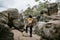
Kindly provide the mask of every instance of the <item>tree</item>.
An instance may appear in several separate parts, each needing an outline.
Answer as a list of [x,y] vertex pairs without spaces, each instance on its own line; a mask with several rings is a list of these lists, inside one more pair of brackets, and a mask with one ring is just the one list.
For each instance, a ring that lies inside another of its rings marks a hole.
[[[46,4],[50,2],[48,0],[44,0],[42,1],[46,1],[42,3],[40,0],[39,4],[40,5],[36,5],[31,8],[30,7],[29,3],[28,6],[29,6],[23,13],[26,15],[24,16],[32,15],[33,16],[40,15],[40,11],[45,8],[47,8],[48,5]],[[39,0],[35,0],[35,2],[38,2]]]
[[[39,2],[38,9],[36,10],[40,11],[45,8],[47,8],[48,5],[47,5],[49,2],[49,0],[42,0],[46,2],[40,2],[42,1]],[[38,1],[40,0],[36,0]]]
[[35,0],[37,2],[40,0]]
[[25,16],[32,15],[33,12],[31,8],[29,6],[24,12]]

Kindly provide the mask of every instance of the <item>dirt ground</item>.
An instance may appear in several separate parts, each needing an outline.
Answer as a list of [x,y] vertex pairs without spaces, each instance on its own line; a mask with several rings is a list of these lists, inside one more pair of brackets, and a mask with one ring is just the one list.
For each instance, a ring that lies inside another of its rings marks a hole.
[[27,33],[23,32],[23,33],[15,29],[11,31],[14,33],[14,40],[40,40],[40,36],[39,36],[35,34],[33,34],[31,38],[29,35],[29,33]]

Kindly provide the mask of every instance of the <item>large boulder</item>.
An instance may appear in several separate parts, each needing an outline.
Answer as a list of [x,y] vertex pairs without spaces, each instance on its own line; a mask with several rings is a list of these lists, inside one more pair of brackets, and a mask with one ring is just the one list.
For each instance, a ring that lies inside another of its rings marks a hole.
[[[8,10],[6,10],[8,14],[8,24],[10,27],[17,27],[18,23],[17,23],[18,22],[18,14],[19,14],[17,9],[8,9]],[[17,24],[17,25],[16,24]]]
[[22,14],[19,14],[19,24],[20,28],[23,28],[24,26],[24,19]]
[[39,35],[43,38],[40,40],[60,40],[59,36],[60,38],[60,20],[53,20],[51,21],[50,21],[45,24],[43,25],[45,26],[40,27],[42,26],[38,26],[41,28],[39,29],[37,30],[39,30],[39,34],[37,35]]
[[[17,9],[9,9],[5,11],[0,12],[0,40],[14,40],[13,37],[14,34],[11,31],[10,27],[13,27],[18,25],[16,25],[16,21],[18,22],[18,10]],[[15,20],[17,20],[15,21]]]
[[7,24],[8,22],[8,14],[7,16],[5,12],[5,14],[2,12],[0,12],[0,22]]
[[58,4],[56,3],[55,3],[48,4],[48,8],[47,6],[48,10],[48,14],[51,15],[57,15],[58,9]]
[[6,10],[9,15],[7,16],[14,18],[18,19],[16,18],[18,18],[18,14],[19,14],[17,9],[9,9],[7,10]]
[[13,34],[10,29],[8,25],[3,23],[0,23],[0,40],[15,40],[13,38]]
[[39,35],[42,33],[40,32],[43,26],[44,28],[46,23],[47,22],[43,22],[39,21],[38,20],[37,25],[34,26],[36,26],[34,32]]

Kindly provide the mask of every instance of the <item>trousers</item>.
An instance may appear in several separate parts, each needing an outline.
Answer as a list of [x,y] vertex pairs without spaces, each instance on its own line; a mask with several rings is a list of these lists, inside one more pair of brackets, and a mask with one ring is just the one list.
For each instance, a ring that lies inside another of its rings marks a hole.
[[29,26],[26,26],[26,33],[28,33],[28,28],[30,28],[30,37],[32,37],[32,31],[33,25]]

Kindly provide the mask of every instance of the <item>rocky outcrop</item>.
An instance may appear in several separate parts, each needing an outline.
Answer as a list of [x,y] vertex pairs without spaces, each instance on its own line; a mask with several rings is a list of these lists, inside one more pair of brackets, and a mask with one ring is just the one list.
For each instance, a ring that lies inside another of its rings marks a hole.
[[3,23],[0,23],[0,40],[15,40],[13,38],[13,34],[10,29],[8,25]]
[[51,15],[57,15],[58,9],[58,4],[56,3],[55,3],[48,4],[48,8],[47,6],[48,10],[48,14]]
[[[0,40],[14,40],[13,37],[14,34],[11,31],[10,27],[15,27],[16,22],[18,18],[18,10],[17,9],[11,9],[12,10],[8,9],[9,10],[3,11],[3,12],[0,12]],[[15,22],[13,22],[14,20]],[[15,21],[16,20],[16,21]]]
[[44,22],[38,21],[34,31],[36,35],[37,34],[40,35],[41,34],[40,30],[41,32],[42,27],[45,27],[46,22]]
[[[60,40],[59,36],[60,37],[60,31],[59,30],[60,30],[60,20],[52,20],[52,21],[46,22],[46,24],[42,24],[41,22],[38,24],[40,26],[37,26],[39,29],[36,29],[36,30],[39,30],[37,31],[38,32],[37,34],[40,35],[42,37],[41,40]],[[44,26],[41,27],[41,24],[44,25]],[[40,23],[41,23],[41,24]]]

